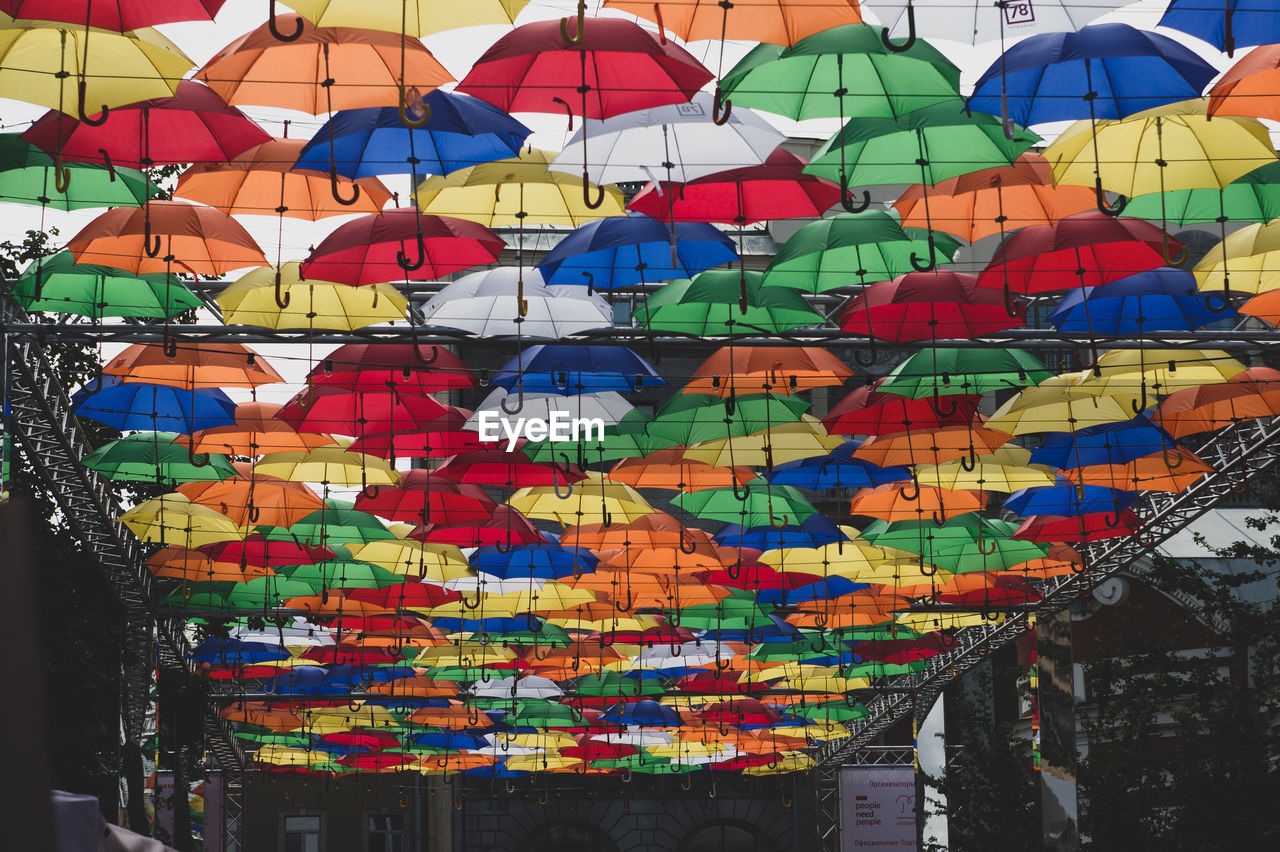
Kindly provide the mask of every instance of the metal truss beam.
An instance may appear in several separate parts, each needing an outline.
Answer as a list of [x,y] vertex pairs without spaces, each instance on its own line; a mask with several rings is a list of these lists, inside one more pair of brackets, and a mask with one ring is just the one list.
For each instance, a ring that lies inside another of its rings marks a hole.
[[[1034,612],[1038,617],[1062,611],[1104,579],[1122,571],[1139,572],[1154,550],[1241,487],[1241,483],[1280,462],[1280,417],[1238,423],[1214,434],[1196,453],[1215,469],[1178,494],[1150,492],[1132,507],[1142,522],[1135,534],[1086,544],[1079,548],[1085,559],[1085,572],[1051,580]],[[919,672],[888,678],[875,685],[884,690],[866,704],[869,714],[865,719],[850,724],[851,737],[826,744],[815,756],[819,764],[818,791],[820,814],[834,813],[839,793],[835,782],[839,766],[856,761],[871,740],[910,715],[926,712],[946,685],[987,659],[992,652],[1023,635],[1029,629],[1028,612],[1014,612],[1001,623],[964,628],[956,633],[956,647],[930,659],[927,667]],[[822,826],[823,849],[833,852],[839,848],[838,826]],[[1194,613],[1199,615],[1194,601],[1184,600]]]

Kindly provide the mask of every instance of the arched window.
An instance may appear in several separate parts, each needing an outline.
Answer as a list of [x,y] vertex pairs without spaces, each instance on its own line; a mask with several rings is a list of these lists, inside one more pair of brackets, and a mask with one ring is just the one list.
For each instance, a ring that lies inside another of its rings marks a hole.
[[774,852],[775,847],[761,831],[749,823],[735,820],[718,820],[701,825],[692,831],[682,842],[678,852]]
[[595,825],[581,821],[560,821],[546,824],[533,831],[526,839],[521,852],[618,852],[618,847],[606,833]]

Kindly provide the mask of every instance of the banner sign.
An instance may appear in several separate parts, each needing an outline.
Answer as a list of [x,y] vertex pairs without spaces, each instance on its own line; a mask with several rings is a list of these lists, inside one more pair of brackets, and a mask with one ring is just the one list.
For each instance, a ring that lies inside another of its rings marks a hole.
[[916,824],[916,786],[914,769],[910,766],[900,767],[843,767],[840,771],[840,822],[842,852],[879,849],[916,850],[918,846]]

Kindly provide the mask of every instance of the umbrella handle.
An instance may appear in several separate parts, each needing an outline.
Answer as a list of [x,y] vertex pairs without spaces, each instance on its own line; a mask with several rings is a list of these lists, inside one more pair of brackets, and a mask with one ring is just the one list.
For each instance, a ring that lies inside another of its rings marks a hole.
[[540,653],[539,650],[540,646],[535,642],[533,649],[533,655],[536,661],[544,661],[549,657],[554,649],[554,645],[548,645],[546,653]]
[[1171,470],[1176,469],[1181,466],[1187,460],[1181,454],[1175,451],[1172,457],[1176,462],[1172,461],[1169,452],[1169,447],[1165,444],[1162,448],[1162,458],[1167,467]]
[[1119,527],[1119,512],[1115,511],[1107,514],[1103,519],[1104,525],[1111,527]]
[[815,626],[821,629],[825,629],[829,621],[829,613],[825,610],[815,613],[814,622]]
[[713,99],[712,110],[712,117],[713,123],[719,126],[723,126],[729,121],[732,110],[732,100],[724,98],[724,94],[719,83],[717,83]]
[[465,595],[461,597],[461,602],[464,607],[469,610],[475,610],[480,606],[481,600],[481,594],[477,588],[477,591],[474,602],[470,601]]
[[686,538],[685,534],[687,531],[682,525],[680,533],[680,538],[679,547],[681,551],[687,555],[691,555],[696,552],[697,546],[697,542],[691,534],[688,537],[689,545],[686,549],[685,542]]
[[[194,467],[202,468],[207,466],[212,462],[208,453],[197,456],[194,452],[194,438],[188,435],[189,439],[187,444],[189,464]],[[198,461],[197,459],[203,459]]]
[[99,393],[103,389],[104,381],[103,365],[99,363],[97,369],[97,373],[96,377],[90,379],[83,384],[79,392],[82,395],[81,400],[86,399]]
[[787,519],[785,511],[780,518],[775,515],[770,503],[769,510],[769,518],[770,526],[775,529],[778,530],[784,529],[787,525]]
[[934,524],[940,526],[944,524],[946,520],[945,516],[939,513],[936,509],[931,512]]
[[331,165],[330,172],[331,195],[338,204],[345,206],[350,206],[355,204],[360,198],[360,187],[352,181],[354,192],[350,198],[345,198],[340,195],[338,188],[338,176],[336,165]]
[[151,224],[148,205],[144,202],[144,250],[147,257],[152,258],[159,256],[161,249],[161,240],[159,235],[155,235],[154,242],[152,240],[152,235]]
[[576,30],[574,35],[570,36],[568,30],[568,18],[564,18],[560,19],[560,31],[562,38],[566,45],[571,46],[578,45],[582,43],[585,33],[585,19],[586,5],[585,0],[579,0],[576,16]]
[[583,203],[590,209],[598,209],[604,203],[605,195],[605,188],[601,185],[596,185],[597,192],[594,201],[591,196],[588,171],[584,168],[582,175],[582,181]]
[[104,124],[107,120],[109,116],[109,108],[105,105],[101,106],[100,113],[97,118],[91,118],[86,112],[86,100],[87,82],[82,78],[78,83],[78,118],[80,122],[92,127],[98,127]]
[[[989,539],[985,539],[983,535],[981,526],[979,526],[979,536],[976,543],[979,552],[985,555],[992,555],[995,551],[997,546],[995,542]],[[989,543],[990,547],[985,546]]]
[[1148,406],[1148,398],[1145,380],[1141,383],[1141,395],[1140,400],[1131,400],[1131,407],[1135,414],[1141,414]]
[[630,783],[632,779],[632,772],[630,766],[626,767],[623,767],[620,779],[622,783]]
[[276,304],[282,310],[287,308],[291,301],[291,293],[282,290],[282,278],[280,269],[277,267],[274,272],[274,296]]
[[1095,177],[1095,197],[1097,209],[1106,216],[1115,217],[1121,215],[1128,202],[1128,198],[1122,195],[1120,195],[1114,205],[1108,205],[1102,185],[1100,177]]
[[1229,279],[1224,279],[1223,289],[1219,297],[1221,302],[1215,301],[1214,297],[1219,294],[1210,293],[1206,294],[1203,299],[1204,305],[1206,309],[1213,313],[1225,313],[1230,309],[1231,305],[1230,300],[1231,294],[1229,290]]
[[[567,490],[562,493],[560,489],[559,478],[557,475],[559,469],[553,465],[552,468],[553,489],[555,494],[558,499],[565,500],[569,499],[573,493],[573,483],[568,480],[566,472],[565,482]],[[567,465],[567,454],[562,454],[565,457]]]
[[1173,267],[1182,267],[1187,261],[1189,257],[1189,248],[1184,244],[1179,252],[1170,257],[1169,250],[1169,237],[1167,233],[1162,235],[1162,249],[1161,253],[1164,260],[1167,265]]
[[914,251],[911,254],[909,259],[912,266],[916,271],[923,272],[933,271],[937,267],[936,250],[936,246],[933,232],[929,230],[927,239],[928,245],[928,256],[926,260],[922,262]]
[[872,366],[877,362],[877,349],[876,338],[872,335],[868,333],[868,349],[870,354],[864,357],[861,349],[855,350],[855,359],[857,364],[865,369]]
[[[918,569],[922,576],[934,576],[937,572],[937,566],[932,563],[926,563],[923,554],[919,554],[919,558]],[[935,513],[935,521],[936,519],[936,511]]]
[[523,386],[522,384],[518,387],[517,402],[514,408],[508,408],[506,404],[508,396],[499,401],[499,407],[505,414],[514,415],[520,413],[522,410],[525,402]]
[[917,39],[914,8],[912,3],[908,2],[906,9],[909,29],[907,40],[900,45],[891,41],[888,28],[882,28],[881,39],[886,49],[896,53],[906,52],[914,45]]
[[418,258],[414,263],[410,263],[408,256],[403,249],[397,250],[397,263],[406,273],[414,271],[421,268],[424,264],[426,259],[425,245],[423,240],[422,233],[416,234],[416,243],[418,254]]
[[408,111],[411,105],[406,102],[406,88],[402,83],[399,87],[399,97],[398,111],[401,124],[408,128],[418,129],[426,126],[431,116],[431,108],[423,99],[411,106],[415,107],[421,106],[423,114],[420,118],[411,118]]
[[867,210],[871,202],[869,191],[863,189],[861,203],[855,204],[851,199],[849,191],[849,177],[842,171],[839,178],[840,192],[841,190],[840,201],[841,205],[846,212],[853,213],[860,213]]
[[747,496],[747,492],[744,484],[741,491],[739,488],[740,482],[734,476],[731,487],[736,500],[740,502],[745,502]]
[[953,416],[957,413],[958,407],[958,401],[953,395],[951,408],[944,412],[941,407],[938,396],[932,396],[927,398],[936,415],[941,418],[948,418]]
[[[680,784],[682,790],[687,792],[691,790],[692,786],[692,777],[690,774],[686,773]],[[676,764],[672,764],[673,768]]]
[[[60,154],[53,157],[53,165],[55,181],[55,189],[60,194],[66,194],[71,180],[71,172],[65,165]],[[114,181],[114,172],[112,178]]]
[[283,42],[290,42],[295,41],[302,35],[303,27],[301,16],[296,20],[294,31],[290,34],[285,34],[279,29],[277,21],[276,0],[268,0],[268,27],[271,34],[276,40]]
[[972,472],[976,469],[977,463],[977,459],[974,448],[971,444],[967,457],[960,459],[961,467],[967,472]]

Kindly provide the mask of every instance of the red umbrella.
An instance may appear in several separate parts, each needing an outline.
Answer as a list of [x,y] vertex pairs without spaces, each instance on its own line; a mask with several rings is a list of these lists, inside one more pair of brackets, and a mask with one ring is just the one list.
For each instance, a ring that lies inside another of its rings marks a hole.
[[337,644],[325,646],[312,646],[300,656],[308,660],[325,664],[367,666],[392,664],[404,660],[399,654],[393,654],[389,648],[372,646],[345,644]]
[[575,746],[563,747],[558,751],[562,756],[586,759],[611,759],[625,757],[639,753],[639,749],[635,746],[625,743],[592,739],[592,735],[583,735],[577,738],[579,744]]
[[771,725],[781,721],[781,717],[777,711],[755,699],[733,699],[728,701],[712,704],[696,715],[706,721],[742,725]]
[[448,524],[436,523],[419,525],[410,532],[409,537],[421,541],[456,545],[460,547],[471,547],[489,545],[507,546],[538,543],[545,539],[523,514],[507,505],[499,504],[490,518]]
[[975,419],[980,395],[949,395],[945,407],[937,397],[912,398],[876,391],[878,383],[855,389],[831,409],[822,421],[829,434],[870,435],[881,434],[891,425],[907,430],[918,428],[927,429],[970,424]]
[[472,412],[447,405],[443,414],[418,423],[414,432],[395,428],[389,423],[370,423],[366,433],[356,438],[349,450],[388,459],[403,458],[446,458],[461,453],[498,447],[500,442],[488,443],[480,441],[478,432],[464,428]]
[[917,638],[857,641],[854,646],[857,655],[864,659],[896,664],[904,664],[929,658],[949,650],[956,644],[956,639],[941,632],[932,632]]
[[359,343],[340,346],[319,362],[308,374],[308,381],[314,386],[337,387],[352,391],[394,389],[413,395],[424,395],[440,391],[474,387],[476,378],[457,355],[443,346],[433,345],[374,343]]
[[479,486],[456,483],[442,478],[424,469],[409,470],[395,486],[373,486],[364,490],[355,500],[355,509],[396,521],[415,523],[450,523],[491,518],[497,505]]
[[[479,58],[455,91],[474,95],[509,112],[567,113],[597,119],[657,106],[687,102],[714,76],[682,47],[627,20],[594,18],[585,22],[580,5],[577,21],[541,21],[523,25],[502,37]],[[584,128],[583,196],[589,207],[598,207],[603,201],[603,186],[595,200],[590,199],[586,141]]]
[[431,397],[388,391],[353,392],[339,387],[307,387],[281,408],[278,418],[300,432],[333,433],[358,437],[392,431],[416,431],[447,413],[448,409]]
[[226,0],[0,0],[0,10],[11,17],[63,22],[122,32],[165,23],[199,20],[212,21]]
[[1053,224],[1028,227],[1015,234],[1000,247],[979,277],[978,286],[1025,294],[1097,286],[1170,264],[1184,247],[1154,225],[1141,219],[1111,216],[1095,209],[1066,217]]
[[416,608],[429,608],[461,600],[463,595],[455,591],[441,586],[423,582],[407,582],[378,589],[349,589],[345,593],[348,598],[381,606],[389,610]]
[[649,183],[626,207],[664,221],[698,221],[743,225],[766,220],[819,217],[841,199],[838,184],[802,172],[807,162],[783,148],[777,148],[762,164],[713,173],[685,183],[666,181]]
[[101,162],[138,168],[152,165],[200,162],[226,162],[249,149],[271,141],[271,137],[239,109],[228,105],[210,88],[191,79],[179,82],[174,96],[149,100],[111,109],[101,125],[90,124],[55,110],[46,113],[22,135],[23,139],[52,154],[60,153],[65,160]]
[[315,248],[301,266],[302,277],[353,285],[362,285],[402,280],[431,280],[472,267],[496,262],[505,244],[501,237],[479,223],[457,218],[418,214],[417,208],[397,208],[357,218],[338,227]]
[[842,330],[861,333],[898,343],[924,340],[973,339],[1002,330],[1025,325],[1026,305],[1015,301],[1012,313],[1008,312],[1001,293],[978,288],[978,277],[948,270],[933,270],[925,272],[911,272],[892,280],[873,283],[852,299],[840,315]]
[[566,484],[583,480],[587,476],[578,467],[571,465],[535,463],[520,449],[509,451],[496,448],[462,453],[451,458],[435,471],[436,475],[456,482],[517,488],[521,487],[552,485],[562,487]]
[[744,565],[740,568],[714,570],[701,575],[704,582],[708,584],[744,589],[783,589],[794,588],[823,581],[823,576],[793,571],[780,571],[772,566],[762,563]]
[[198,549],[215,561],[253,565],[259,567],[278,567],[313,564],[336,556],[335,552],[324,546],[309,546],[297,541],[269,539],[255,532],[242,540],[233,540],[214,543]]
[[1132,535],[1142,523],[1132,509],[1126,509],[1116,518],[1113,513],[1090,513],[1072,517],[1043,515],[1027,517],[1011,537],[1034,542],[1087,542],[1116,537]]
[[747,693],[767,690],[769,685],[758,682],[740,682],[741,674],[737,672],[701,672],[679,678],[676,682],[676,688],[684,692],[708,695],[723,695]]

